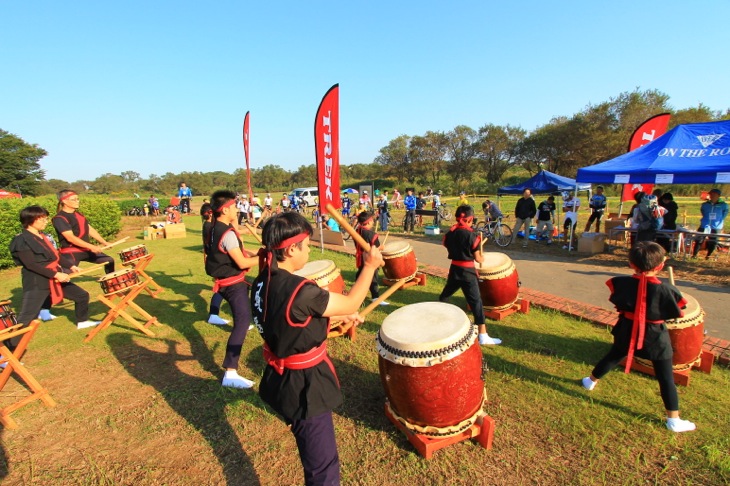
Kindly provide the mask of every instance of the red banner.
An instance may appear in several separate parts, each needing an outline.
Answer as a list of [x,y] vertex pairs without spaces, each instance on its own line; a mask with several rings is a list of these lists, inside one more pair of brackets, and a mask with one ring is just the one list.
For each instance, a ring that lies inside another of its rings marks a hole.
[[339,85],[335,84],[328,91],[323,98],[317,111],[314,127],[316,162],[320,212],[324,214],[326,205],[330,204],[337,209],[341,206],[340,193],[339,141]]
[[251,176],[249,154],[249,134],[250,112],[247,112],[244,119],[243,130],[243,142],[246,165],[247,182],[247,186],[249,201],[253,201],[253,195],[251,183]]
[[[666,133],[671,115],[668,113],[663,113],[650,118],[643,123],[635,130],[630,138],[628,150],[629,152],[649,143]],[[634,201],[635,194],[642,191],[649,195],[655,186],[652,184],[624,184],[623,188],[621,202]]]

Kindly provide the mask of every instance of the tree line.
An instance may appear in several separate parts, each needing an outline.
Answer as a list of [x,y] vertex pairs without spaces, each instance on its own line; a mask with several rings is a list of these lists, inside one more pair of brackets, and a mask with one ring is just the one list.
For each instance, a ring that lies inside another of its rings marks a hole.
[[[475,193],[494,193],[498,186],[511,184],[542,169],[575,178],[577,169],[605,161],[626,152],[629,137],[643,121],[659,113],[671,112],[670,128],[682,124],[730,119],[730,107],[723,112],[714,111],[702,104],[692,108],[674,109],[669,103],[669,96],[656,90],[641,91],[637,89],[595,105],[590,104],[572,116],[559,116],[530,132],[518,126],[487,124],[476,129],[462,124],[448,131],[428,131],[422,135],[400,135],[388,142],[371,163],[341,165],[340,175],[343,188],[367,182],[384,189],[407,185],[442,189],[448,193],[464,190]],[[50,194],[65,188],[100,194],[121,195],[175,194],[180,182],[185,182],[199,195],[206,195],[220,188],[242,191],[247,187],[246,172],[242,167],[229,173],[223,171],[152,174],[145,178],[135,171],[125,171],[120,174],[105,173],[93,180],[66,181],[57,179],[47,179],[39,161],[48,153],[37,145],[24,142],[21,138],[0,129],[0,188],[29,195]],[[295,171],[289,171],[274,163],[252,169],[251,178],[255,192],[289,192],[293,187],[316,186],[316,169],[314,164],[302,165]]]

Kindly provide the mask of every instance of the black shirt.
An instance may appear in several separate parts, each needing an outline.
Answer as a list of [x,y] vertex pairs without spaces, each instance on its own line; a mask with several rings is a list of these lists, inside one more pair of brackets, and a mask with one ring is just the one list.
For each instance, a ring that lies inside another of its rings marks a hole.
[[538,220],[541,221],[548,221],[552,220],[553,215],[556,209],[556,205],[546,200],[542,202],[537,208]]

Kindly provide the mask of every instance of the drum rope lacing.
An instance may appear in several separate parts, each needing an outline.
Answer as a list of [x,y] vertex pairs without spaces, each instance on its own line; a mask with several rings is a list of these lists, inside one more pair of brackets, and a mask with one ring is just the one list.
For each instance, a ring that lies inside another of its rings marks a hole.
[[459,341],[455,342],[448,346],[443,348],[433,350],[421,351],[407,351],[395,348],[389,345],[383,341],[379,332],[377,338],[378,342],[383,349],[395,356],[414,359],[419,359],[432,358],[450,354],[451,353],[460,350],[465,345],[474,340],[474,330],[475,326],[472,325],[466,335],[462,337]]
[[435,437],[447,437],[459,434],[471,428],[481,415],[486,415],[483,409],[487,399],[486,390],[484,388],[481,401],[477,410],[472,416],[453,425],[444,427],[430,426],[431,425],[422,426],[414,423],[399,415],[393,408],[388,400],[386,400],[386,406],[388,410],[398,422],[410,430],[420,434]]
[[490,272],[484,272],[480,271],[479,274],[480,277],[489,277],[494,276],[505,273],[507,271],[513,270],[516,267],[513,263],[510,267]]

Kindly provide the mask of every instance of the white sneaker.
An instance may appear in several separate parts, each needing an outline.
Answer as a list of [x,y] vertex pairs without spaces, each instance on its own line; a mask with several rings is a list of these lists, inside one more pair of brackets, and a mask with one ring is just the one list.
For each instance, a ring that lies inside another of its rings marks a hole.
[[41,309],[38,318],[45,322],[50,321],[58,317],[52,314],[51,314],[49,309]]
[[597,383],[590,379],[590,377],[586,377],[581,380],[582,386],[586,389],[590,391],[594,389]]
[[501,344],[502,340],[497,338],[493,338],[491,337],[486,333],[480,333],[478,336],[480,345],[497,345]]
[[101,321],[96,321],[86,320],[88,321],[79,322],[77,325],[77,329],[83,329],[97,326],[97,325],[101,324]]
[[684,420],[680,418],[667,418],[666,427],[673,432],[678,433],[683,432],[692,431],[696,429],[696,425],[690,421]]
[[[389,305],[389,302],[385,301],[383,301],[378,305],[385,306]],[[377,299],[378,298],[373,298],[372,297],[371,302],[375,302]]]
[[227,372],[222,381],[222,386],[240,389],[249,389],[254,386],[254,382],[243,377],[237,374],[233,376],[227,376],[228,374]]
[[223,319],[217,315],[211,314],[209,317],[207,322],[214,325],[225,325],[230,324],[228,320]]

